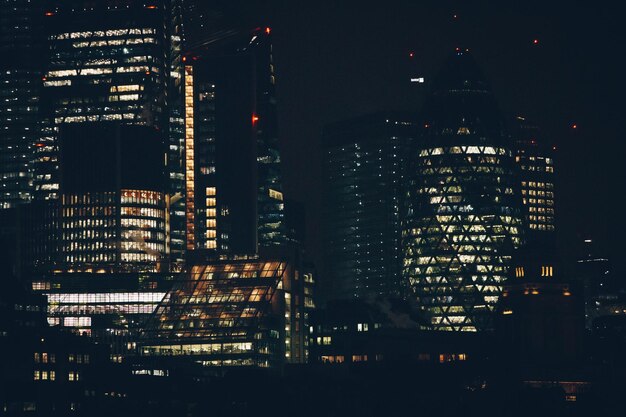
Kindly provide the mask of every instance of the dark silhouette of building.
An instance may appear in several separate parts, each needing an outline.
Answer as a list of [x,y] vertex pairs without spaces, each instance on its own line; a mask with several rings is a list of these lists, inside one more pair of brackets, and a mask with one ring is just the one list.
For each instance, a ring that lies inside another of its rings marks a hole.
[[585,390],[588,384],[585,374],[584,347],[585,328],[584,323],[584,300],[581,286],[574,280],[565,278],[553,250],[547,245],[529,245],[517,251],[513,259],[510,279],[504,286],[498,309],[497,332],[500,344],[497,352],[502,359],[504,367],[530,386],[558,386],[564,389],[570,400],[575,400],[577,394]]
[[397,296],[405,291],[401,275],[401,210],[404,200],[404,188],[406,179],[405,164],[409,151],[409,145],[415,134],[415,124],[408,115],[380,113],[340,122],[325,127],[323,140],[324,188],[323,198],[324,204],[323,227],[328,288],[323,288],[325,299],[346,299],[385,296]]
[[412,152],[411,171],[406,216],[403,233],[403,275],[413,290],[431,327],[436,330],[453,331],[474,331],[492,329],[492,321],[502,284],[506,281],[513,249],[521,244],[522,227],[518,181],[514,174],[514,157],[511,144],[503,131],[503,124],[492,93],[485,79],[468,50],[457,48],[456,52],[448,59],[433,83],[433,91],[423,110],[422,134]]

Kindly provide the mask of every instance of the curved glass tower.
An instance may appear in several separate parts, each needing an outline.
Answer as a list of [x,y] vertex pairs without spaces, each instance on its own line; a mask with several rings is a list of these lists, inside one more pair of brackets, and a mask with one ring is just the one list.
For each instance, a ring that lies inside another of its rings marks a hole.
[[445,331],[478,331],[492,328],[492,315],[508,271],[512,250],[521,243],[521,221],[517,183],[514,174],[513,154],[502,128],[502,122],[493,96],[488,85],[473,59],[466,50],[457,49],[434,81],[433,92],[424,109],[423,133],[413,152],[412,178],[408,192],[408,204],[403,235],[404,277],[409,283],[422,309],[427,323],[424,327]]

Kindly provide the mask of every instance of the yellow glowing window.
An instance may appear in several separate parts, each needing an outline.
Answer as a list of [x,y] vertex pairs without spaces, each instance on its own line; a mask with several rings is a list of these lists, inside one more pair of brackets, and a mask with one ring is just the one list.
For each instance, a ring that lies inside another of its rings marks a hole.
[[277,191],[272,189],[269,189],[269,196],[274,199],[281,201],[283,200],[283,196],[282,192]]

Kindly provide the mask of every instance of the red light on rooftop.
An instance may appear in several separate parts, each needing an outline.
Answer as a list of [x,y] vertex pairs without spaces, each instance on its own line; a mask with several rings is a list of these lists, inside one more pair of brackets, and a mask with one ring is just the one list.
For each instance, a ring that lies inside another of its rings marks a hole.
[[46,146],[42,143],[37,143],[36,146],[39,147],[43,147]]
[[50,11],[46,11],[48,12],[45,12],[45,16],[52,16],[56,13]]
[[42,76],[42,81],[46,81],[48,79],[44,76]]
[[578,128],[577,124],[572,124],[571,128],[573,129],[577,129]]
[[536,45],[540,42],[539,41],[538,39],[534,39],[533,42],[534,45]]
[[259,118],[256,114],[253,114],[252,117],[252,124],[254,125],[258,122]]
[[186,56],[183,56],[182,59],[183,62],[186,62],[187,59]]
[[155,5],[149,5],[144,7],[148,8],[146,9],[155,9],[158,7]]
[[457,47],[454,49],[458,52],[461,50],[459,49],[461,48]]
[[271,33],[271,29],[270,27],[266,27],[265,29],[265,33],[269,35]]
[[412,58],[414,57],[414,52],[409,52],[409,57]]

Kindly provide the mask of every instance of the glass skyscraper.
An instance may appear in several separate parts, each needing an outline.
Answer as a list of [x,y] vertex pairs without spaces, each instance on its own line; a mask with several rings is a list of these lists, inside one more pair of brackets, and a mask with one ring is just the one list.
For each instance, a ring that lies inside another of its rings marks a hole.
[[38,140],[38,117],[41,82],[42,58],[44,36],[41,30],[43,15],[43,2],[36,0],[1,0],[0,5],[0,84],[0,209],[15,207],[32,199],[32,177],[31,154]]
[[411,178],[408,193],[407,215],[403,232],[403,275],[410,285],[421,308],[429,328],[446,331],[478,331],[492,328],[493,313],[509,270],[512,252],[522,241],[519,186],[515,175],[512,145],[503,131],[503,124],[488,84],[467,50],[457,49],[434,81],[433,92],[424,107],[422,133],[412,153]]
[[401,237],[401,209],[403,205],[403,183],[405,179],[405,160],[416,125],[411,119],[402,115],[381,113],[336,123],[327,127],[324,132],[323,152],[324,174],[324,233],[326,268],[330,285],[326,290],[328,298],[345,299],[400,295],[404,289],[401,277],[400,241]]
[[273,246],[285,242],[284,207],[277,130],[275,91],[275,76],[269,27],[252,31],[220,35],[207,45],[194,50],[185,56],[185,139],[187,250],[206,250],[216,254],[255,254],[259,247]]

